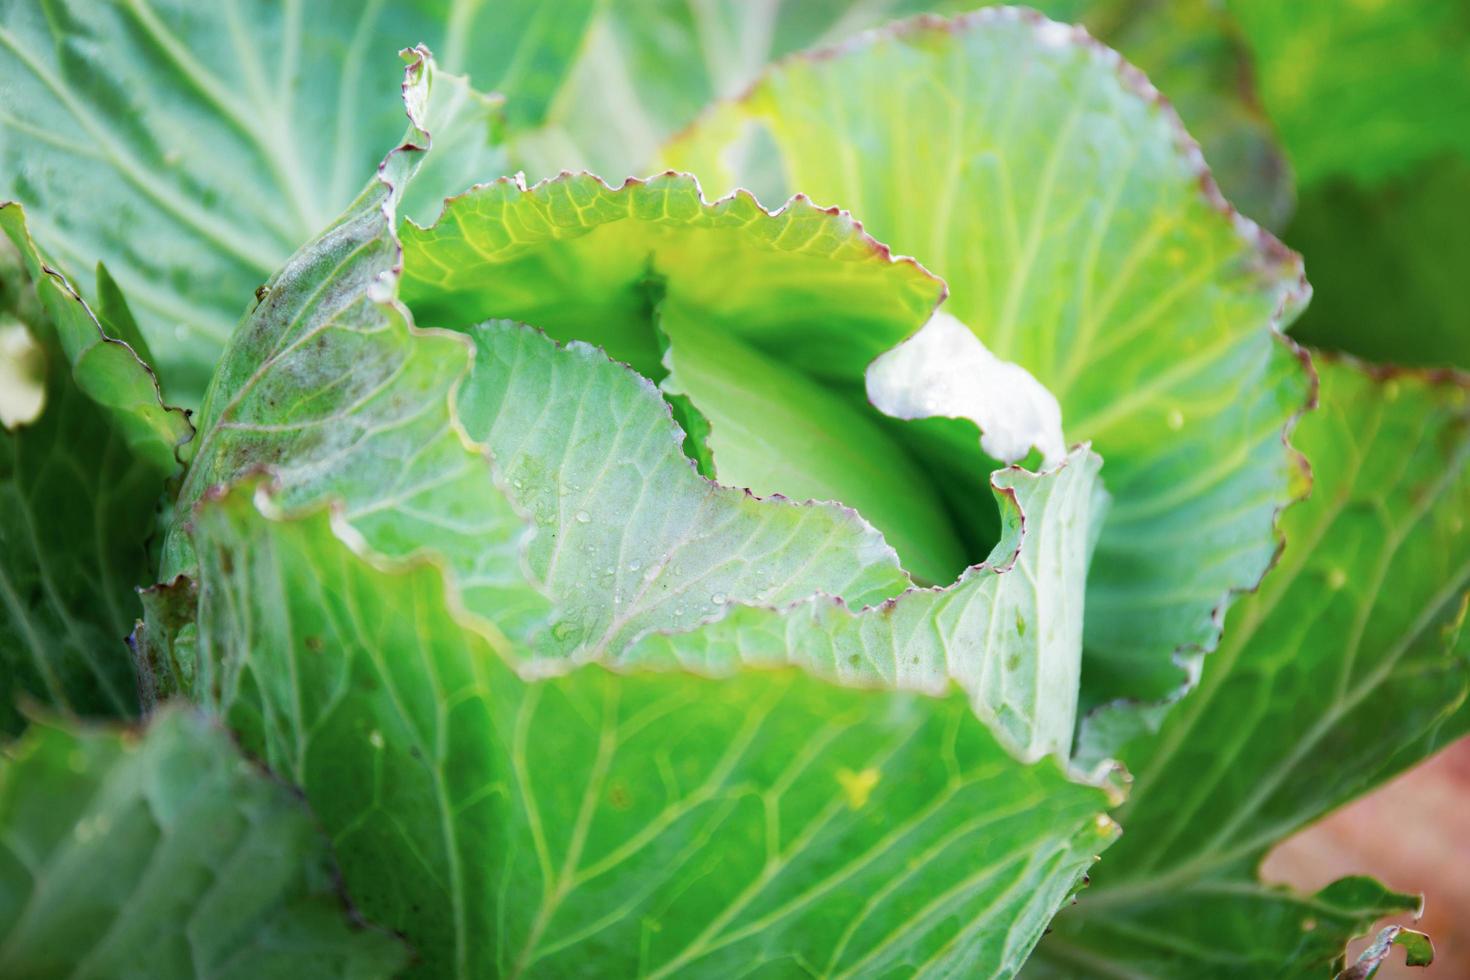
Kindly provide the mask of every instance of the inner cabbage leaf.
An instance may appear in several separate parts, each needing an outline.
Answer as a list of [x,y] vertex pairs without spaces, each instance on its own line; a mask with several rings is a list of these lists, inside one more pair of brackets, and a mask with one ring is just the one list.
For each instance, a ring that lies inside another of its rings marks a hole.
[[792,188],[860,214],[870,232],[943,276],[952,291],[945,309],[972,329],[995,356],[1022,366],[1058,399],[1069,438],[1090,441],[1108,462],[1108,484],[1115,501],[1101,532],[1087,593],[1085,703],[1166,696],[1192,679],[1201,653],[1215,646],[1231,595],[1256,584],[1276,554],[1275,514],[1300,491],[1297,459],[1282,438],[1310,398],[1311,374],[1280,330],[1308,297],[1300,259],[1225,203],[1180,121],[1142,74],[1081,31],[1020,9],[987,9],[954,20],[918,19],[870,34],[830,51],[796,57],[771,70],[744,97],[718,106],[666,149],[666,159],[718,191],[742,183],[770,196]]

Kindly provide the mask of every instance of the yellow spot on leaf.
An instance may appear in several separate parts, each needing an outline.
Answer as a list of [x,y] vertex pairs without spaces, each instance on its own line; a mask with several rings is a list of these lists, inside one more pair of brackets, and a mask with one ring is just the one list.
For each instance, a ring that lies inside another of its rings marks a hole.
[[878,770],[870,767],[858,772],[845,768],[837,770],[836,777],[847,799],[849,806],[854,810],[859,809],[866,805],[873,789],[877,786],[881,777]]

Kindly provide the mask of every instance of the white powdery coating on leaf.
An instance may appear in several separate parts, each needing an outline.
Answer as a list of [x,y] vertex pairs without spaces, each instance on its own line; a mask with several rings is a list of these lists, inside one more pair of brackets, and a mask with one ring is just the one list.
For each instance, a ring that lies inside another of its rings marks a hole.
[[1024,458],[1033,446],[1041,452],[1045,468],[1058,464],[1066,454],[1060,407],[1055,397],[1024,368],[997,358],[960,320],[940,310],[915,335],[873,361],[866,371],[867,396],[872,404],[887,415],[902,419],[941,417],[963,418],[975,422],[982,431],[981,446],[991,456],[1008,464]]
[[1075,28],[1069,25],[1049,20],[1044,20],[1036,25],[1035,36],[1042,45],[1054,49],[1063,49],[1076,42],[1078,33]]
[[35,421],[41,413],[45,400],[44,377],[44,353],[24,325],[5,316],[0,319],[0,427],[10,429]]

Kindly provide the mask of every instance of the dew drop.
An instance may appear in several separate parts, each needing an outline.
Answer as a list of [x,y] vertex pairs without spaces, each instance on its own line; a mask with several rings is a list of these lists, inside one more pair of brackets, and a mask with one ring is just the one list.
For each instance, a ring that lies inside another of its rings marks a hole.
[[576,522],[585,524],[591,522],[591,515],[585,510],[578,510],[575,515]]
[[713,604],[718,606],[726,603],[727,599],[726,594],[716,592],[711,597],[711,601]]
[[628,568],[629,572],[635,572],[639,571],[641,567],[641,562],[634,560],[629,563]]

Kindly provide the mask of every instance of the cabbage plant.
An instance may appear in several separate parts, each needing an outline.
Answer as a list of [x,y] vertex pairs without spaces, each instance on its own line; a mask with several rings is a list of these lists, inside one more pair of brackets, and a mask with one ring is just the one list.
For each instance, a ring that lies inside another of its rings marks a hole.
[[1223,41],[1238,15],[1260,38],[1299,29],[1260,13],[1054,3],[1174,78],[1205,153],[1149,78],[1085,30],[1028,10],[905,3],[325,3],[21,0],[0,4],[1,310],[0,721],[13,739],[0,769],[0,974],[19,977],[576,977],[1205,976],[1367,976],[1400,945],[1413,963],[1430,957],[1425,937],[1394,925],[1349,968],[1344,944],[1421,901],[1360,876],[1305,895],[1256,876],[1271,846],[1469,728],[1466,376],[1452,367],[1407,370],[1303,348],[1284,333],[1311,298],[1302,257],[1229,203],[1204,159],[1260,220],[1280,225],[1291,205],[1283,155],[1256,103],[1190,72],[1245,57]]

